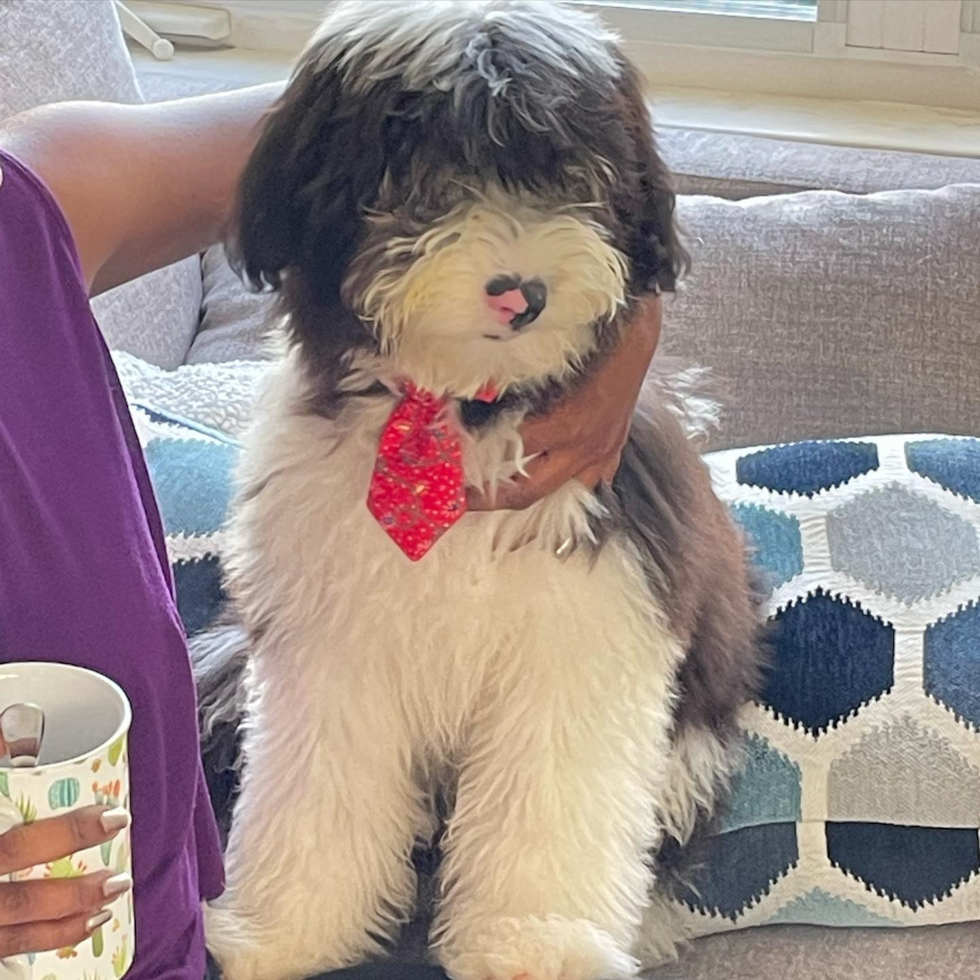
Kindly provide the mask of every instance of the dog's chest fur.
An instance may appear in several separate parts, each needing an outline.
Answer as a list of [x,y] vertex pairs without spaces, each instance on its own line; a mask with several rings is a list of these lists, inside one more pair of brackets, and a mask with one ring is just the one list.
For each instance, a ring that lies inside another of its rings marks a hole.
[[[587,532],[594,497],[575,483],[522,512],[469,513],[453,526],[421,562],[409,562],[369,513],[366,498],[381,430],[394,404],[393,397],[352,398],[335,421],[303,412],[297,373],[288,361],[271,385],[245,455],[240,501],[232,528],[230,583],[236,602],[256,640],[252,681],[290,688],[307,720],[316,716],[317,687],[347,685],[349,696],[390,705],[389,694],[410,719],[419,739],[442,758],[461,749],[469,718],[523,675],[533,687],[536,661],[551,660],[541,678],[565,657],[569,670],[595,676],[597,660],[628,703],[652,682],[665,698],[680,652],[627,541],[611,541],[597,556],[569,545]],[[492,473],[511,449],[515,430],[504,422],[479,443],[469,442],[465,452],[467,475]],[[314,633],[323,639],[314,664],[307,644],[290,642],[292,635]]]

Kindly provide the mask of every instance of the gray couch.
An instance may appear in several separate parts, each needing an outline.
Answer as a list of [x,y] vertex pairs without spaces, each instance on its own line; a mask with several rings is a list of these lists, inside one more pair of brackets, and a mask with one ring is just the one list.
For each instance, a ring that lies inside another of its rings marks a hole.
[[[693,269],[682,290],[665,304],[665,347],[671,353],[713,369],[725,407],[721,427],[711,435],[708,448],[716,449],[809,438],[919,431],[980,435],[980,388],[975,379],[980,350],[980,161],[820,146],[669,130],[661,134],[661,145],[685,193],[678,200],[678,215],[692,241]],[[767,974],[783,980],[966,979],[975,977],[980,956],[980,924],[963,924],[904,930],[777,926],[698,939],[679,961],[654,972],[657,980],[754,980]],[[262,357],[256,341],[269,314],[268,299],[244,294],[217,249],[204,256],[204,318],[187,356],[198,370],[229,359]]]

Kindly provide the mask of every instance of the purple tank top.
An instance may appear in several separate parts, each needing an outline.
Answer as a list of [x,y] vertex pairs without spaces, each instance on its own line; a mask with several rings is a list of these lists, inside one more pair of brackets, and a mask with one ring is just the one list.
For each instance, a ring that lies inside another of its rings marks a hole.
[[176,610],[161,524],[143,459],[117,377],[89,306],[77,255],[65,218],[42,183],[18,162],[0,152],[0,660],[68,661],[110,675],[128,693],[134,712],[131,739],[134,891],[137,957],[127,980],[201,980],[205,970],[200,899],[216,897],[222,887],[221,853],[200,763],[194,687],[183,631]]

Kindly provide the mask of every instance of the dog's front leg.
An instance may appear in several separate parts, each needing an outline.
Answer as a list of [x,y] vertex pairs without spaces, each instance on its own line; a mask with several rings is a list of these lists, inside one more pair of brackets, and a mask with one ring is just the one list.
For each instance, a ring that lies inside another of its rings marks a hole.
[[504,656],[506,676],[496,679],[490,699],[477,715],[459,781],[456,804],[445,839],[445,896],[433,936],[442,963],[455,980],[611,980],[633,976],[638,968],[633,952],[650,885],[649,854],[657,839],[655,805],[670,724],[669,690],[678,648],[671,638],[622,597],[627,584],[621,576],[609,577],[609,606],[602,599],[603,574],[600,568],[579,590],[570,580],[564,593],[551,593],[534,607],[518,648]]
[[[227,855],[227,891],[206,910],[207,941],[227,980],[291,980],[350,965],[381,951],[385,939],[392,938],[410,911],[415,897],[415,877],[409,861],[415,835],[423,818],[419,792],[412,777],[409,737],[400,705],[383,690],[368,690],[354,679],[333,677],[330,685],[317,688],[316,679],[306,681],[279,656],[266,674],[260,661],[253,676],[245,747],[246,766]],[[312,650],[306,664],[317,662]]]

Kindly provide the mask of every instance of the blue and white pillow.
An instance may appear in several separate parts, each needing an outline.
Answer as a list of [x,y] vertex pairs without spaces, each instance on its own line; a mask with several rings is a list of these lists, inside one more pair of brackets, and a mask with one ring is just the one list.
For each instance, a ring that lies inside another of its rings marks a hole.
[[774,661],[762,702],[745,710],[748,758],[720,832],[707,843],[708,861],[693,873],[683,906],[693,935],[777,922],[877,927],[928,924],[980,919],[980,439],[900,435],[723,452],[706,457],[717,489],[756,546],[758,563],[770,578],[769,615],[774,622]]
[[211,624],[224,602],[220,564],[224,525],[233,494],[233,473],[240,449],[235,440],[215,430],[184,419],[179,416],[134,403],[131,408],[139,440],[144,452],[165,529],[167,549],[174,575],[178,608],[188,634],[193,635]]
[[[980,919],[980,439],[933,436],[892,436],[721,452],[706,457],[718,492],[755,544],[757,563],[770,578],[769,615],[774,621],[774,662],[762,702],[746,709],[742,721],[749,740],[745,765],[718,833],[706,843],[707,862],[689,873],[690,889],[678,899],[692,935],[774,923],[898,926]],[[164,520],[181,613],[189,634],[208,626],[223,603],[219,563],[238,447],[230,437],[169,414],[135,404],[134,415]]]

